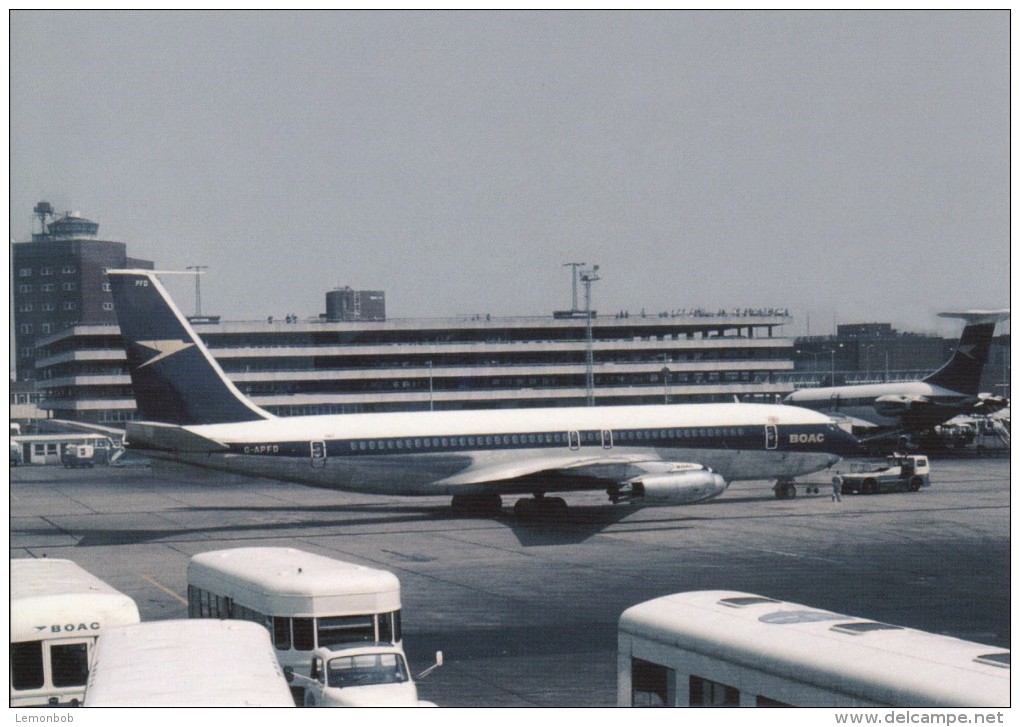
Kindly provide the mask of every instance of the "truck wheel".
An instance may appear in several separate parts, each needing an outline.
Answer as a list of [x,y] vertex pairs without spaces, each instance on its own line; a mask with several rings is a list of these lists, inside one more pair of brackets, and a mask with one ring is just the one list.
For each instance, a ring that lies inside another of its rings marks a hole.
[[909,484],[909,490],[915,492],[919,490],[923,485],[923,477],[916,475],[910,479]]
[[861,486],[861,490],[862,494],[868,495],[873,494],[877,491],[877,485],[876,480],[870,478],[865,480],[864,480]]

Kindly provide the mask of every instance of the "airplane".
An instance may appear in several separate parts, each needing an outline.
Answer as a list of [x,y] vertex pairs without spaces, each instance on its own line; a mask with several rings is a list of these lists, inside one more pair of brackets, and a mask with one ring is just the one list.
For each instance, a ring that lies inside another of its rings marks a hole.
[[153,270],[108,270],[140,420],[126,423],[125,447],[149,458],[327,488],[373,494],[419,496],[451,496],[454,510],[491,513],[502,511],[502,495],[528,495],[513,507],[516,515],[566,512],[566,501],[546,493],[604,489],[613,503],[682,504],[699,502],[719,496],[733,480],[778,479],[786,492],[795,477],[827,468],[857,449],[856,439],[823,414],[779,404],[726,403],[378,413],[277,417],[257,406],[234,386],[172,300]]
[[1009,405],[1004,397],[979,392],[981,373],[988,360],[990,347],[996,323],[1009,318],[1009,310],[971,311],[939,313],[940,317],[963,319],[966,323],[953,356],[939,369],[923,379],[914,381],[824,387],[798,390],[786,396],[783,403],[824,412],[837,419],[846,418],[864,446],[887,444],[901,447],[959,414],[989,414]]

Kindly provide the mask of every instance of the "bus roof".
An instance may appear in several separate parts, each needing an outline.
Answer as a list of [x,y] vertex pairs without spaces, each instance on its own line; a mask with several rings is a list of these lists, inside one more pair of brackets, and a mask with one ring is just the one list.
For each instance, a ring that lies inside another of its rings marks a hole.
[[270,615],[337,615],[392,611],[400,608],[400,584],[396,576],[390,572],[346,562],[292,548],[280,547],[253,547],[211,551],[193,556],[188,565],[188,583],[217,594],[230,597],[249,607]]
[[619,632],[763,671],[882,704],[910,706],[1002,706],[1010,704],[1009,650],[950,637],[835,613],[742,592],[728,591],[696,591],[660,597],[629,608],[620,617]]
[[99,638],[92,660],[84,702],[87,707],[146,706],[294,706],[293,697],[280,667],[267,630],[258,624],[246,621],[197,619],[148,622],[109,629]]
[[11,642],[31,641],[61,635],[95,635],[105,628],[138,623],[140,618],[136,602],[68,559],[15,559],[10,561],[11,593],[10,634]]

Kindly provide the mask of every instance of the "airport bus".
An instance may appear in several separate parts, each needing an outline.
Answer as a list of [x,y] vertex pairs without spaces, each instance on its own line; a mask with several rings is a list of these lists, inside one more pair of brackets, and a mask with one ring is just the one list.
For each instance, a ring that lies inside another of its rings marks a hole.
[[[309,676],[313,650],[322,647],[337,649],[381,643],[402,646],[400,584],[395,574],[287,547],[255,547],[212,551],[192,556],[187,569],[189,612],[190,618],[222,618],[248,620],[265,626],[271,634],[280,664],[303,676]],[[304,691],[300,680],[295,680],[294,695],[299,704],[303,703]]]
[[936,634],[845,615],[747,593],[728,591],[694,591],[661,597],[630,607],[620,617],[618,635],[618,706],[763,707],[989,707],[1010,705],[1010,651]]
[[140,617],[136,603],[128,596],[120,592],[71,561],[59,559],[15,559],[10,561],[10,707],[79,704],[84,694],[90,658],[97,638],[106,628],[139,623]]
[[106,630],[100,638],[93,657],[84,700],[84,707],[295,707],[287,680],[277,660],[265,627],[246,622],[179,619],[143,623]]

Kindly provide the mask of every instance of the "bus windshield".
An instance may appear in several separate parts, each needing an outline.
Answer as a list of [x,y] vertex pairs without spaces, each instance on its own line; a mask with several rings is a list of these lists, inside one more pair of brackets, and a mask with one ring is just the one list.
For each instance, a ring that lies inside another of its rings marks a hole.
[[408,672],[402,656],[394,653],[382,653],[380,654],[364,654],[336,657],[328,661],[328,687],[345,687],[400,683],[408,681]]

